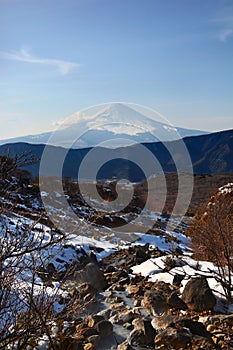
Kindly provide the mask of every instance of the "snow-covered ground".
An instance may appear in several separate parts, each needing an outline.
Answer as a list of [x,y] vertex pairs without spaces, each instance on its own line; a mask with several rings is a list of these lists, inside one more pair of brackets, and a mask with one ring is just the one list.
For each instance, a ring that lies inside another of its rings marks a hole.
[[132,269],[134,274],[142,274],[142,276],[148,276],[150,281],[154,282],[159,281],[163,281],[172,284],[173,279],[176,274],[183,275],[184,277],[180,291],[182,292],[186,284],[191,277],[200,276],[206,276],[210,287],[213,291],[218,297],[224,297],[224,292],[222,286],[218,283],[214,277],[218,272],[217,268],[213,263],[205,261],[197,261],[191,258],[189,254],[185,254],[181,260],[183,264],[179,267],[174,267],[168,272],[164,272],[165,264],[166,257],[175,258],[171,256],[173,255],[168,255],[148,260],[139,265],[133,267]]
[[[19,271],[13,278],[12,287],[17,293],[11,298],[17,298],[22,301],[18,305],[22,311],[26,310],[28,304],[24,302],[25,290],[30,290],[34,277],[34,295],[40,295],[44,290],[53,300],[55,312],[60,312],[63,306],[56,297],[60,297],[65,293],[58,281],[54,281],[49,285],[45,286],[43,281],[37,274],[33,276],[33,272],[42,266],[46,267],[48,264],[52,264],[57,272],[65,271],[72,263],[77,263],[81,255],[93,252],[99,261],[119,249],[125,249],[132,245],[144,245],[148,243],[151,248],[157,248],[165,254],[157,258],[152,258],[132,268],[133,274],[141,274],[149,277],[150,282],[163,281],[171,283],[175,274],[184,275],[181,292],[190,278],[199,275],[207,276],[209,285],[218,298],[223,297],[224,292],[221,286],[214,277],[218,269],[210,262],[194,260],[191,256],[189,239],[185,235],[184,229],[186,225],[183,223],[179,224],[180,218],[173,218],[168,227],[174,226],[174,231],[166,230],[166,219],[152,212],[147,212],[141,219],[141,225],[158,221],[165,224],[164,228],[159,233],[149,234],[138,232],[121,234],[117,235],[111,228],[95,225],[86,224],[84,220],[77,216],[75,233],[70,234],[61,238],[61,233],[40,222],[42,207],[41,200],[31,197],[29,207],[22,203],[17,206],[20,211],[26,210],[31,216],[37,214],[38,222],[25,215],[14,212],[13,202],[8,198],[0,198],[3,207],[11,205],[13,209],[4,209],[0,214],[0,240],[2,253],[9,248],[9,242],[15,245],[12,249],[13,255],[4,260],[4,269],[6,270],[15,263],[15,254],[21,255],[16,267]],[[168,271],[164,271],[166,257],[175,258],[172,254],[177,247],[183,252],[181,256],[179,266],[172,268]],[[88,215],[84,208],[76,206],[83,215]],[[42,340],[38,349],[43,349],[47,339]],[[61,210],[60,214],[69,222],[69,217]],[[217,302],[216,311],[222,311],[221,306]],[[29,247],[37,247],[40,249],[31,252]],[[56,200],[59,201],[59,195],[55,194]],[[233,311],[233,306],[229,306],[229,311]],[[47,196],[47,193],[42,193],[41,196]],[[50,244],[53,240],[57,244]],[[24,201],[23,196],[19,200]]]

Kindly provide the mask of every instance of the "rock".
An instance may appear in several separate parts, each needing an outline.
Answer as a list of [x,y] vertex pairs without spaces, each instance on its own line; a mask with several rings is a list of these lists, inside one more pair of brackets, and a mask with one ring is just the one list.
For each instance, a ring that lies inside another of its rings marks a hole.
[[76,339],[69,337],[70,338],[66,338],[62,340],[61,341],[59,345],[60,349],[73,350],[83,350],[82,342],[81,341],[77,341]]
[[173,280],[172,284],[177,287],[178,287],[180,286],[182,281],[185,277],[185,275],[179,274],[176,273],[173,278]]
[[149,243],[148,243],[143,246],[136,246],[135,249],[135,255],[136,261],[137,263],[141,263],[145,261],[148,257],[149,253],[148,251],[149,247]]
[[[76,333],[72,335],[73,339],[74,339],[78,342],[76,343],[81,343],[82,344],[85,339],[85,335],[84,335],[80,333]],[[82,350],[83,350],[82,346],[81,349]]]
[[211,324],[217,326],[223,325],[225,324],[229,326],[233,326],[233,314],[225,315],[220,314],[218,315],[208,316],[204,322],[204,324]]
[[120,278],[118,282],[120,285],[124,285],[126,288],[126,285],[128,285],[130,279],[129,275],[126,277],[124,277]]
[[84,304],[85,303],[90,303],[90,302],[95,300],[95,296],[94,298],[93,295],[89,293],[87,294],[83,297]]
[[131,344],[130,346],[127,340],[122,343],[118,345],[117,350],[133,350],[133,347],[132,349]]
[[91,343],[95,346],[97,346],[99,343],[101,339],[100,335],[93,335],[91,336],[87,339],[89,343]]
[[133,330],[133,327],[131,323],[128,322],[123,324],[123,328],[130,330]]
[[209,326],[208,324],[206,328],[208,332],[212,332],[216,330],[217,328],[217,326],[213,324],[209,324]]
[[123,323],[122,324],[130,322],[135,318],[135,314],[130,310],[125,310],[118,315],[118,319],[119,323]]
[[187,330],[178,330],[174,328],[170,327],[168,327],[160,333],[155,337],[155,342],[156,346],[159,346],[164,345],[170,347],[168,348],[177,349],[187,349],[187,346],[189,342],[190,344],[192,338],[190,332]]
[[119,321],[118,312],[117,312],[112,315],[111,316],[109,319],[109,323],[110,322],[113,324],[119,324],[120,322]]
[[105,269],[105,273],[111,273],[115,271],[115,267],[111,265],[107,266],[107,268]]
[[124,286],[123,286],[119,284],[115,285],[115,287],[113,289],[116,291],[124,291],[125,290]]
[[133,346],[145,346],[154,344],[154,337],[156,336],[156,332],[154,328],[152,327],[151,322],[150,320],[135,319],[133,322],[134,328],[127,339],[129,344]]
[[179,319],[176,323],[175,321],[175,327],[178,328],[182,327],[185,328],[189,328],[192,334],[194,335],[198,335],[206,338],[211,339],[211,333],[207,331],[206,327],[200,322],[194,321],[190,319],[184,318],[180,320]]
[[79,334],[85,336],[83,337],[88,337],[94,335],[98,334],[97,333],[96,329],[88,327],[86,327],[79,331]]
[[180,267],[184,266],[185,263],[180,259],[179,258],[175,258],[170,256],[167,256],[164,261],[164,271],[169,271],[175,267]]
[[80,285],[84,283],[88,283],[90,284],[99,291],[101,291],[107,288],[107,283],[103,272],[99,269],[98,265],[97,265],[93,263],[90,263],[86,265],[84,269],[77,271],[75,271],[74,275],[74,279],[77,284]]
[[127,265],[131,267],[131,266],[142,263],[143,262],[150,258],[149,244],[148,243],[143,246],[138,246],[130,247],[127,253]]
[[182,299],[187,305],[190,309],[195,311],[200,312],[213,309],[216,303],[216,299],[211,290],[205,277],[198,277],[196,278],[192,278],[186,285],[182,294]]
[[141,305],[141,300],[139,299],[135,299],[133,305],[136,307],[140,307]]
[[100,253],[104,251],[104,248],[95,246],[91,246],[90,244],[89,249],[92,251],[96,251],[94,252]]
[[[196,350],[203,349],[208,350],[212,350],[214,349],[219,350],[220,348],[220,347],[215,345],[213,341],[211,339],[207,339],[207,338],[196,335],[195,334],[192,338],[191,343],[191,349]],[[227,349],[227,347],[224,348]]]
[[168,326],[178,320],[178,316],[170,314],[165,314],[160,316],[155,316],[151,322],[152,327],[156,330],[162,330],[168,327]]
[[146,291],[144,295],[144,297],[141,304],[145,308],[148,313],[154,316],[157,315],[161,314],[167,311],[168,310],[168,306],[165,298],[160,291]]
[[78,290],[79,294],[79,297],[82,299],[86,298],[87,300],[87,295],[94,297],[96,296],[97,292],[97,291],[94,286],[93,286],[89,283],[84,283],[80,285],[79,286]]
[[112,216],[108,215],[101,216],[97,215],[99,216],[93,216],[93,219],[91,216],[90,221],[91,221],[98,225],[104,226],[112,228],[113,227],[118,227],[126,224],[126,221],[124,217],[120,216],[115,216],[117,215]]
[[100,336],[105,337],[106,337],[112,334],[113,330],[113,326],[111,322],[104,320],[105,321],[101,321],[96,324],[95,328]]
[[147,341],[144,332],[142,330],[134,329],[134,331],[133,329],[127,339],[128,343],[133,346],[144,346]]
[[77,321],[76,319],[76,322],[75,329],[77,333],[81,333],[82,329],[86,327],[88,325],[83,321],[80,322],[79,318]]
[[140,295],[141,289],[140,291],[140,286],[136,285],[128,285],[126,289],[129,295]]
[[47,266],[46,273],[47,271],[48,277],[50,280],[56,273],[57,272],[55,267],[53,263],[49,263]]
[[116,310],[114,311],[120,310],[124,307],[125,307],[123,300],[122,302],[120,302],[114,303],[110,305],[110,310]]
[[98,261],[95,254],[91,251],[92,252],[88,253],[88,256],[90,263],[92,262],[96,264],[98,264]]
[[105,309],[99,312],[98,313],[97,315],[103,316],[105,320],[108,320],[110,316],[111,312],[111,310],[109,309]]
[[110,273],[105,273],[105,277],[106,277],[110,284],[117,283],[118,285],[122,285],[126,284],[129,278],[128,274],[125,270],[121,269],[119,269]]
[[170,295],[172,291],[170,287],[171,287],[170,284],[163,281],[156,281],[153,285],[154,289],[156,289],[156,290],[161,292],[165,297],[166,294],[166,296]]
[[88,321],[88,327],[93,327],[99,322],[105,320],[104,316],[102,315],[96,315],[98,314],[89,316]]
[[92,343],[88,343],[84,345],[83,350],[95,350],[95,348],[93,344]]
[[97,334],[97,330],[94,328],[88,326],[87,322],[83,320],[84,321],[78,322],[75,326],[75,331],[74,336],[76,339],[80,339],[89,337]]
[[230,315],[226,315],[222,320],[223,322],[230,326],[233,326],[233,314],[228,314]]
[[167,303],[169,307],[174,308],[180,310],[186,310],[187,308],[187,306],[184,301],[180,298],[176,292],[173,292],[167,299]]
[[122,302],[123,300],[122,296],[118,295],[113,299],[113,302],[119,303],[117,302]]
[[122,279],[123,277],[123,279],[128,278],[128,274],[125,270],[121,269],[120,269],[116,271],[115,274],[116,275],[118,279]]

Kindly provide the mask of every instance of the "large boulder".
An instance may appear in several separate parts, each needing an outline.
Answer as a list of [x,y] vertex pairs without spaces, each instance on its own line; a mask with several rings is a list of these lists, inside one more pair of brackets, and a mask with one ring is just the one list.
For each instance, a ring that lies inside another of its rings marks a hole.
[[150,320],[136,319],[133,322],[134,328],[127,339],[128,343],[132,346],[146,346],[154,344],[154,339],[156,335],[156,330],[152,327],[151,322]]
[[180,298],[176,292],[172,292],[174,293],[171,293],[167,299],[167,303],[169,307],[174,308],[180,310],[186,310],[187,308],[187,306],[184,301]]
[[107,288],[107,283],[104,274],[100,269],[97,264],[93,263],[88,263],[82,270],[76,271],[75,270],[74,276],[74,280],[77,285],[80,285],[84,283],[88,283],[98,290],[99,291],[101,291]]
[[175,323],[179,318],[179,316],[175,314],[172,314],[167,313],[160,315],[156,316],[152,319],[151,324],[154,329],[158,331],[160,331],[170,326],[170,325]]
[[168,327],[160,333],[155,337],[155,344],[156,346],[160,346],[164,345],[170,347],[168,348],[177,349],[187,349],[187,345],[191,342],[192,337],[189,331],[185,329],[181,330],[176,329],[171,327]]
[[178,319],[175,323],[175,327],[178,329],[185,328],[187,329],[188,328],[193,335],[197,335],[206,338],[211,339],[211,333],[207,331],[207,330],[203,323],[196,321],[191,320],[191,319],[184,318],[179,320]]
[[101,320],[103,321],[98,322],[95,327],[95,328],[100,336],[105,337],[106,337],[112,334],[113,330],[113,326],[112,323],[106,320]]
[[186,285],[182,294],[182,299],[187,305],[190,309],[195,311],[200,312],[213,309],[216,303],[216,299],[211,290],[205,277],[199,277],[195,278],[192,278]]
[[142,305],[146,310],[148,313],[154,316],[161,314],[167,311],[168,310],[168,306],[166,300],[166,299],[161,291],[151,290],[153,291],[146,291],[144,295],[144,297],[142,301]]

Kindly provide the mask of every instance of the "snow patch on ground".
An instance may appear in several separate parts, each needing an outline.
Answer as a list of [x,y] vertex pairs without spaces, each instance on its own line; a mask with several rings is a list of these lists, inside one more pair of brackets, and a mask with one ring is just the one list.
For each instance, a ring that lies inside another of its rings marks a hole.
[[217,272],[217,267],[213,263],[205,261],[197,261],[193,259],[188,255],[181,257],[184,264],[183,266],[179,267],[172,268],[169,272],[164,271],[165,265],[165,259],[168,257],[173,258],[171,254],[164,256],[148,260],[139,265],[132,267],[133,274],[140,274],[145,277],[148,276],[150,281],[154,282],[159,281],[163,281],[172,284],[173,279],[176,274],[185,275],[180,292],[182,293],[186,284],[191,277],[204,276],[206,277],[210,287],[217,297],[223,297],[224,293],[223,289],[220,283],[216,281],[214,277]]

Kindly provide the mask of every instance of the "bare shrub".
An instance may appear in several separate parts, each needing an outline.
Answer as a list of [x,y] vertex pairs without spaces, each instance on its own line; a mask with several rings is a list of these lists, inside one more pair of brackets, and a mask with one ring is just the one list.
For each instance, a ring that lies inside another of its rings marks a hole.
[[0,349],[25,349],[29,346],[34,347],[41,337],[45,337],[51,349],[55,349],[52,328],[54,321],[54,301],[56,300],[58,289],[55,283],[45,284],[39,276],[39,271],[43,266],[45,271],[54,254],[58,252],[59,245],[65,237],[52,228],[45,227],[40,224],[40,213],[34,212],[34,220],[27,219],[19,215],[14,212],[14,203],[12,202],[10,206],[6,205],[11,197],[20,187],[20,175],[22,175],[20,168],[32,159],[26,155],[11,159],[6,156],[0,156],[0,182],[1,188],[0,209]]
[[233,184],[228,184],[228,185],[221,187],[217,193],[209,200],[207,204],[200,209],[195,216],[193,223],[187,231],[187,234],[191,239],[195,258],[201,260],[207,260],[213,262],[217,267],[218,271],[215,277],[218,282],[222,285],[225,295],[228,300],[232,300],[232,294],[233,288],[232,283],[233,261]]

